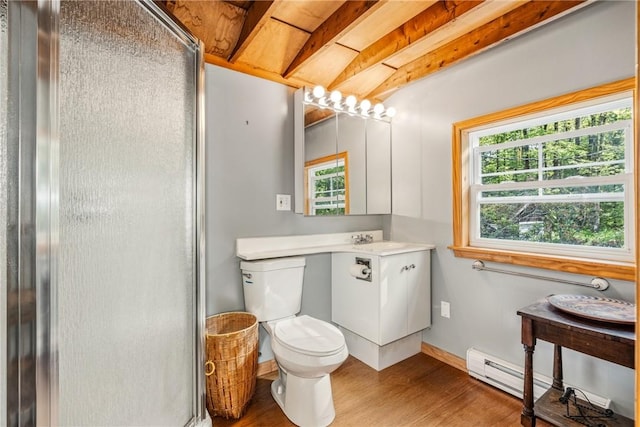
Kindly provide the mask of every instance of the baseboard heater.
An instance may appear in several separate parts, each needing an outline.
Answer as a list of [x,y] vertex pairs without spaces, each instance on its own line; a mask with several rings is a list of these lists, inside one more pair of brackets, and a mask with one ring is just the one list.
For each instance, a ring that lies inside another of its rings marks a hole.
[[[524,376],[522,367],[513,364],[499,359],[495,357],[481,352],[471,347],[467,352],[466,362],[469,375],[517,397],[522,399],[523,393]],[[543,375],[534,372],[534,400],[536,400],[550,388],[552,383],[552,379]],[[611,400],[594,394],[577,387],[564,383],[565,387],[571,387],[576,388],[584,392],[587,397],[592,403],[605,409],[609,409],[611,404]]]

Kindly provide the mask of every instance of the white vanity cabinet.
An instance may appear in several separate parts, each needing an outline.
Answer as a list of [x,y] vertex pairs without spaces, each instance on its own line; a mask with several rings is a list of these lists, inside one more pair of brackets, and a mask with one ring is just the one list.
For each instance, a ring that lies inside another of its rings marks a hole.
[[[419,250],[389,255],[371,255],[364,253],[332,253],[332,319],[335,323],[380,346],[385,345],[415,333],[430,326],[430,250]],[[370,262],[371,272],[371,281],[353,276],[350,269],[354,264]]]

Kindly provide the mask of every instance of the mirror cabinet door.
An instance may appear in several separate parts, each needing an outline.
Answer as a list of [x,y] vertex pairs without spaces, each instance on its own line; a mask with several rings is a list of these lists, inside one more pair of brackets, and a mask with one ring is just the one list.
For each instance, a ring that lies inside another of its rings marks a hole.
[[366,120],[366,165],[366,192],[367,214],[391,214],[391,123],[377,120]]
[[335,115],[326,119],[308,126],[304,130],[304,215],[337,215],[344,214],[345,206],[345,186],[344,171],[345,167],[344,160],[337,156],[337,119]]
[[344,159],[345,165],[346,203],[345,214],[363,215],[367,213],[367,168],[365,131],[366,121],[364,118],[343,113],[337,114],[337,155]]

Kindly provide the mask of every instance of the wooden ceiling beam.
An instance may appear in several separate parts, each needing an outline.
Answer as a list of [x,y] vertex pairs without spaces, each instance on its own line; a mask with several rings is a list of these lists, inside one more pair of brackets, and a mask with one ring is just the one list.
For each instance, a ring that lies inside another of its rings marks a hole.
[[242,63],[231,63],[219,56],[214,54],[204,53],[204,59],[206,63],[222,67],[228,69],[279,83],[296,89],[309,84],[309,83],[294,79],[285,79],[278,73],[265,70]]
[[340,74],[329,86],[330,90],[340,86],[359,73],[381,63],[387,58],[402,51],[410,45],[420,40],[436,30],[453,21],[480,4],[485,0],[472,1],[468,0],[441,0],[364,49],[357,56]]
[[368,95],[368,97],[386,98],[394,91],[407,84],[449,66],[458,61],[476,54],[490,47],[524,32],[531,30],[544,22],[557,18],[587,3],[585,0],[572,0],[542,1],[531,1],[492,21],[473,30],[468,33],[401,67]]
[[273,14],[277,4],[281,0],[272,1],[268,1],[253,1],[247,12],[237,43],[229,57],[229,62],[235,62],[246,49]]
[[306,127],[316,123],[324,120],[337,114],[331,109],[307,108],[310,106],[306,106],[305,111],[304,126]]
[[351,29],[363,21],[373,12],[384,4],[388,0],[376,0],[370,1],[356,0],[346,1],[339,9],[338,9],[313,32],[303,47],[284,73],[284,78],[289,78],[309,60],[339,39]]

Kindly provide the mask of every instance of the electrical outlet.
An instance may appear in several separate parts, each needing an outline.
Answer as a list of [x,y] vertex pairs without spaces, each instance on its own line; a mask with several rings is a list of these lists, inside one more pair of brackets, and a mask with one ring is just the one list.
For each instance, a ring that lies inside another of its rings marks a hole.
[[441,316],[446,318],[450,318],[450,303],[445,301],[441,301]]
[[276,197],[276,210],[281,211],[290,211],[291,209],[291,195],[277,194]]

